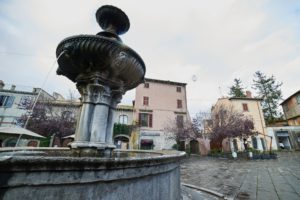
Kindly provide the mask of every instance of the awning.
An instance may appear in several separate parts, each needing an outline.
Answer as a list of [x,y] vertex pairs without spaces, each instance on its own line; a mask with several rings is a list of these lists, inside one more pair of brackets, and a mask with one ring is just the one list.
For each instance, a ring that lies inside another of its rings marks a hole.
[[31,131],[30,130],[15,126],[11,127],[0,127],[0,134],[17,135],[24,135],[25,137],[27,136],[32,137],[45,138],[45,137]]
[[153,140],[149,139],[141,139],[141,144],[144,145],[153,145]]

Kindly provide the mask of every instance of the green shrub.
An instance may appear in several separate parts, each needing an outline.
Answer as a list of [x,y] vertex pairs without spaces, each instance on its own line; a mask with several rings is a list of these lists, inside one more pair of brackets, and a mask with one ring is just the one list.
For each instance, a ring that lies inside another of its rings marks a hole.
[[51,138],[49,137],[45,138],[40,139],[40,142],[39,146],[42,147],[49,147]]
[[178,143],[177,145],[176,143],[172,145],[172,149],[177,150],[178,150]]
[[131,133],[133,129],[133,125],[129,125],[117,123],[115,123],[113,129],[113,135],[116,136],[114,135],[119,135],[121,134],[130,136]]

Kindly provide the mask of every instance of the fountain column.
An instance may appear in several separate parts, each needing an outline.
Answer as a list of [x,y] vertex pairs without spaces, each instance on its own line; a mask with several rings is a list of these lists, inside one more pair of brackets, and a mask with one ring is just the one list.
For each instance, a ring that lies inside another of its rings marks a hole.
[[98,84],[97,87],[98,87],[97,92],[97,97],[95,100],[95,104],[91,126],[91,137],[90,139],[91,145],[95,145],[99,148],[103,146],[104,148],[105,146],[105,141],[107,136],[106,132],[107,126],[107,120],[109,113],[110,100],[111,100],[110,88],[109,87]]
[[94,91],[90,84],[77,84],[77,88],[81,95],[81,99],[82,105],[80,113],[80,116],[77,122],[76,130],[75,135],[75,142],[72,143],[71,146],[73,148],[84,146],[87,146],[90,139],[90,135],[89,126],[91,119],[90,117],[94,108],[93,99]]
[[113,92],[112,90],[112,95],[110,109],[109,111],[107,131],[106,130],[107,134],[106,142],[113,145],[113,129],[114,123],[113,121],[116,110],[117,104],[121,102],[123,92],[119,90],[114,90]]

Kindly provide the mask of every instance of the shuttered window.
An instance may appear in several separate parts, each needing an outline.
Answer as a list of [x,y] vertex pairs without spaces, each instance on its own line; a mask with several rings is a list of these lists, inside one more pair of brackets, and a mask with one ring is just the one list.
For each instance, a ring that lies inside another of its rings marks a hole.
[[248,112],[249,110],[248,109],[248,105],[245,103],[243,103],[242,106],[243,106],[243,110],[244,112]]
[[177,108],[182,108],[182,100],[177,100]]
[[139,125],[143,127],[152,127],[153,125],[153,115],[149,113],[139,113]]
[[149,104],[149,97],[144,96],[143,99],[143,104],[144,106],[148,106]]

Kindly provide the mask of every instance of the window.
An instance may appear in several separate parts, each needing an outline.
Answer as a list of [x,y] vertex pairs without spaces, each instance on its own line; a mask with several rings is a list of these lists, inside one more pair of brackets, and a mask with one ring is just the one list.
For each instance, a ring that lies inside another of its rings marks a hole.
[[0,95],[0,106],[9,108],[12,107],[15,97],[13,96]]
[[300,103],[300,95],[298,95],[297,97],[296,95],[296,100],[299,105]]
[[177,108],[182,108],[182,100],[177,100]]
[[289,105],[285,104],[283,105],[282,105],[284,112],[288,112],[289,110],[288,106]]
[[176,87],[176,91],[180,93],[181,91],[181,87]]
[[122,124],[128,124],[128,116],[126,115],[120,115],[119,118],[119,123]]
[[139,125],[145,127],[152,127],[153,115],[149,113],[139,113]]
[[149,83],[144,83],[144,88],[149,88]]
[[243,103],[242,106],[243,106],[243,110],[244,112],[248,112],[249,110],[248,109],[248,105],[245,103]]
[[252,145],[254,149],[257,149],[257,138],[255,137],[250,138],[252,139]]
[[22,96],[22,97],[19,104],[18,103],[18,108],[23,109],[29,109],[33,106],[31,106],[33,101],[33,97],[29,96]]
[[62,114],[62,119],[68,121],[73,121],[75,117],[74,113],[70,111],[63,111]]
[[149,97],[144,96],[143,99],[143,104],[144,106],[148,106],[149,104]]
[[264,150],[266,150],[266,146],[265,141],[263,138],[260,138],[263,149]]
[[179,128],[183,128],[183,116],[182,115],[178,115],[176,118],[177,126]]

